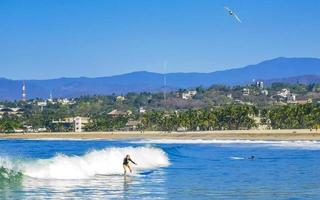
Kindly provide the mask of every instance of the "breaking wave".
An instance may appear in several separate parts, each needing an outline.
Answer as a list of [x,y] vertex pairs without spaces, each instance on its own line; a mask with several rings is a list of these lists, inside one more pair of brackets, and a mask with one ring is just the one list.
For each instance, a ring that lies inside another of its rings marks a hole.
[[159,148],[147,147],[126,147],[124,148],[108,148],[101,150],[93,150],[82,156],[68,156],[63,154],[59,154],[54,157],[47,159],[42,159],[28,160],[4,158],[0,157],[0,178],[11,178],[17,174],[40,179],[86,179],[94,177],[96,175],[112,175],[123,174],[122,160],[128,153],[138,165],[134,166],[134,171],[149,170],[167,166],[170,164],[167,156],[165,152]]

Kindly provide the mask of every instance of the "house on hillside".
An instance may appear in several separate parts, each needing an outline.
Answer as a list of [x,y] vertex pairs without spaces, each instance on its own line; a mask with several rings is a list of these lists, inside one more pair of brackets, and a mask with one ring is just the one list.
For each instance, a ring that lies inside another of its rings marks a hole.
[[257,81],[256,83],[256,87],[260,89],[263,89],[264,87],[264,82],[262,81]]
[[314,102],[313,101],[312,99],[309,99],[305,100],[296,100],[291,102],[287,102],[293,104],[298,104],[302,105],[310,103]]
[[277,96],[281,97],[286,98],[290,95],[290,90],[286,88],[281,89],[283,90],[277,92]]
[[63,105],[72,105],[76,103],[73,99],[72,99],[62,98],[64,99],[58,99],[57,102]]
[[128,110],[126,112],[117,110],[118,109],[115,109],[110,112],[106,114],[109,116],[114,117],[122,116],[129,115],[133,114],[132,113],[132,111]]
[[280,100],[285,101],[288,103],[295,103],[296,101],[296,94],[291,93],[289,89],[285,88],[281,90],[282,91],[277,92],[277,95]]
[[144,107],[140,107],[139,109],[139,113],[142,114],[146,112],[146,109]]
[[250,89],[248,88],[243,88],[242,93],[245,97],[246,96],[250,95]]
[[47,105],[47,101],[38,101],[37,104],[37,106],[42,107],[46,107]]
[[268,96],[269,92],[268,90],[264,89],[265,90],[261,90],[261,94],[265,96]]
[[24,110],[21,108],[17,107],[15,108],[4,107],[0,108],[0,116],[4,115],[5,114],[11,115],[20,116],[23,114]]
[[197,93],[197,91],[196,90],[192,90],[192,91],[183,92],[182,95],[182,99],[188,100],[189,99],[193,98]]
[[117,102],[121,102],[125,101],[125,97],[123,96],[117,96],[116,99]]

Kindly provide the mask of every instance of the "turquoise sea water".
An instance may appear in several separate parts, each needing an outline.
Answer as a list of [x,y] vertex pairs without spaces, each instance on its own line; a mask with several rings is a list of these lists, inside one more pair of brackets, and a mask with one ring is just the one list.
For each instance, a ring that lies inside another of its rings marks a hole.
[[[248,141],[205,141],[199,140],[181,141],[171,140],[137,141],[78,140],[0,140],[0,199],[188,199],[320,199],[320,142],[276,142],[260,141],[256,142]],[[125,178],[122,174],[122,158],[128,153],[139,164],[133,167],[134,173]],[[247,159],[252,155],[256,156],[254,160]]]

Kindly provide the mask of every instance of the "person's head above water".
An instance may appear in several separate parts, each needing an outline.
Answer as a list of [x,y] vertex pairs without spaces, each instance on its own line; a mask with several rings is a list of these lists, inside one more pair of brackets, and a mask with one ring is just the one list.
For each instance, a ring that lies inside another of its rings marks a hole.
[[249,159],[254,160],[255,158],[256,157],[252,155],[252,156],[247,159]]

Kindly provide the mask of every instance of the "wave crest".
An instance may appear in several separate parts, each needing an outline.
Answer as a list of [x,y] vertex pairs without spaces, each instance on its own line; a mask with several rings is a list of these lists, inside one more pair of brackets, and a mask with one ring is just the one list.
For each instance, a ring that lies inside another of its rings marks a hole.
[[61,154],[49,159],[41,159],[25,161],[21,161],[16,162],[10,161],[8,166],[8,161],[0,163],[0,167],[6,165],[6,168],[11,170],[20,171],[24,175],[35,178],[44,179],[87,179],[99,174],[106,175],[111,175],[122,174],[123,172],[122,162],[125,155],[129,154],[138,165],[134,166],[134,170],[137,171],[149,169],[155,169],[161,167],[165,167],[169,165],[169,161],[165,152],[161,149],[150,147],[126,147],[124,148],[108,148],[101,150],[94,150],[89,152],[82,156],[69,156]]

